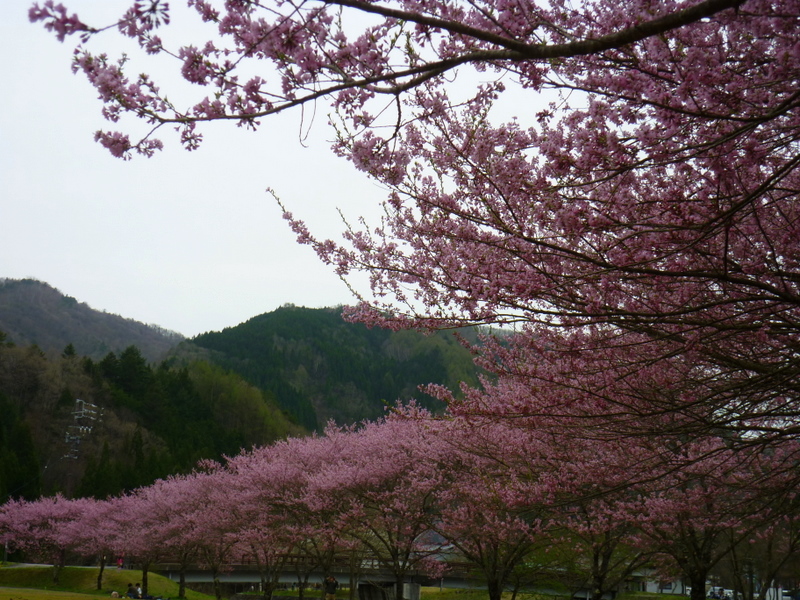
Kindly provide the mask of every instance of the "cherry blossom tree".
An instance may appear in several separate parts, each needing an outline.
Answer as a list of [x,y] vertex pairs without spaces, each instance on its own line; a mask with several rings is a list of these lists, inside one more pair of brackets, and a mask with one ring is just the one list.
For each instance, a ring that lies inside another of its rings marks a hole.
[[306,480],[309,474],[319,468],[319,458],[328,463],[321,453],[311,464],[303,460],[311,454],[307,450],[309,445],[319,445],[319,438],[309,438],[308,440],[296,439],[244,453],[228,461],[226,468],[233,476],[233,487],[229,488],[229,494],[237,499],[231,509],[235,514],[238,525],[240,542],[249,549],[249,555],[254,558],[261,577],[261,587],[265,600],[270,599],[279,582],[280,575],[293,569],[297,572],[300,598],[304,596],[310,572],[321,567],[327,572],[328,565],[312,552],[298,551],[321,546],[332,550],[336,548],[335,539],[331,546],[320,540],[331,540],[325,521],[331,514],[317,514],[306,509],[304,498],[306,491]]
[[58,583],[61,570],[64,566],[69,551],[80,545],[81,541],[74,536],[75,524],[82,523],[87,514],[91,513],[96,501],[89,499],[68,499],[58,495],[31,501],[11,500],[5,504],[0,512],[0,542],[16,548],[22,549],[34,556],[51,561],[53,565],[53,582]]
[[83,556],[90,557],[96,557],[99,566],[95,589],[102,590],[104,572],[110,557],[115,556],[116,541],[110,526],[113,521],[111,516],[115,508],[111,501],[96,500],[91,498],[85,498],[83,502],[82,514],[68,523],[63,537],[70,541],[71,550]]
[[[528,585],[557,580],[574,594],[586,593],[596,600],[615,590],[653,555],[650,548],[637,546],[636,526],[629,516],[628,505],[640,501],[647,483],[662,476],[656,468],[664,469],[663,459],[653,456],[652,440],[594,438],[582,435],[577,422],[564,426],[563,419],[557,419],[562,429],[555,429],[540,416],[499,420],[475,410],[465,410],[449,421],[443,435],[452,449],[443,463],[451,476],[442,492],[440,527],[448,539],[485,573],[491,597],[497,597],[514,578],[514,569],[540,579]],[[499,384],[482,395],[472,390],[472,395],[484,399],[500,388]],[[474,403],[468,398],[458,405]]]
[[[182,143],[191,150],[202,140],[194,125],[202,121],[229,119],[254,128],[264,116],[327,97],[355,127],[371,126],[376,117],[363,109],[370,99],[382,96],[395,103],[404,92],[411,95],[430,81],[438,82],[464,64],[514,73],[523,85],[538,90],[547,82],[548,69],[569,58],[589,57],[613,51],[739,7],[741,0],[710,0],[687,6],[666,4],[659,10],[643,6],[620,15],[613,5],[599,5],[580,14],[559,3],[544,8],[532,3],[513,8],[487,3],[473,6],[437,5],[422,7],[408,2],[389,7],[348,0],[319,5],[304,2],[299,5],[235,3],[218,8],[212,2],[190,1],[202,20],[216,25],[220,36],[230,44],[223,48],[218,41],[173,50],[165,47],[155,30],[170,23],[168,5],[163,2],[135,2],[114,26],[99,28],[91,26],[50,0],[30,8],[31,21],[42,21],[62,42],[68,35],[79,34],[83,41],[102,31],[115,28],[123,35],[135,39],[148,54],[165,53],[175,57],[183,79],[215,90],[186,111],[172,104],[147,75],[128,80],[123,61],[119,63],[79,50],[74,68],[84,71],[106,104],[104,115],[113,122],[129,112],[159,127],[172,123],[180,125]],[[147,136],[135,144],[120,132],[98,132],[98,140],[120,157],[136,151],[150,156],[162,143]],[[374,25],[354,29],[347,21],[362,12],[377,16]],[[264,60],[264,76],[240,78],[247,63]],[[407,113],[428,113],[437,106],[422,106]]]
[[[705,439],[686,443],[675,453],[696,453],[703,458],[686,464],[679,460],[681,467],[650,485],[628,505],[630,519],[638,526],[644,545],[669,558],[680,570],[691,587],[691,600],[700,600],[705,597],[705,584],[712,569],[731,553],[732,549],[762,531],[766,532],[780,513],[780,503],[770,482],[776,483],[773,470],[781,464],[771,454],[754,450],[729,450],[721,439]],[[719,451],[710,454],[708,446],[716,446]]]
[[436,454],[436,449],[441,440],[435,433],[411,419],[389,418],[376,423],[368,423],[356,430],[327,427],[326,438],[333,440],[339,450],[326,470],[313,473],[307,482],[317,501],[335,509],[346,534],[367,550],[366,558],[392,573],[395,581],[397,599],[403,600],[403,586],[414,573],[439,574],[442,565],[437,560],[441,547],[433,536],[433,512],[437,492],[443,484],[444,476],[433,460],[425,460]]
[[[187,568],[197,559],[198,540],[193,536],[194,531],[186,526],[184,515],[191,512],[196,503],[194,497],[194,480],[191,476],[183,475],[156,481],[149,486],[135,490],[132,494],[111,500],[115,508],[112,520],[119,524],[117,546],[119,553],[137,556],[145,552],[152,557],[147,562],[158,560],[176,561],[178,566],[178,598],[185,598]],[[147,573],[143,568],[142,583],[146,585]]]
[[731,550],[720,562],[718,569],[714,569],[714,575],[718,575],[720,581],[726,581],[725,587],[734,589],[746,600],[764,600],[779,580],[780,575],[784,573],[788,565],[800,555],[800,540],[798,534],[797,516],[785,514],[768,523],[760,523],[758,529],[747,539],[739,539],[731,546]]
[[118,555],[127,557],[136,563],[141,569],[141,580],[143,595],[148,593],[149,573],[152,566],[164,558],[164,536],[161,528],[163,521],[159,507],[154,498],[159,488],[145,488],[109,500],[110,507],[106,517],[104,531],[112,537],[115,551]]
[[729,531],[726,535],[731,550],[721,561],[714,573],[725,586],[737,590],[745,600],[764,600],[786,569],[800,554],[800,534],[797,490],[794,479],[795,464],[781,460],[780,453],[789,454],[789,450],[784,444],[782,447],[759,456],[749,464],[744,472],[762,475],[755,481],[760,493],[756,495],[760,506],[744,511],[747,535],[741,536],[735,531]]
[[180,522],[186,529],[187,535],[196,545],[199,563],[211,571],[215,596],[218,600],[222,600],[221,573],[230,563],[234,552],[239,542],[239,532],[236,515],[232,512],[233,502],[227,491],[232,486],[231,475],[218,464],[203,465],[203,470],[195,472],[187,480],[189,485],[185,510],[180,516]]
[[[562,565],[565,583],[575,597],[577,593],[596,600],[624,589],[625,582],[636,572],[649,565],[654,553],[652,548],[637,546],[637,529],[627,516],[626,506],[631,500],[641,495],[637,485],[624,488],[614,484],[607,492],[596,488],[594,492],[584,490],[570,492],[574,499],[551,509],[551,524],[548,530],[550,545],[549,552],[565,559]],[[623,479],[625,470],[620,468],[619,480]],[[591,469],[591,465],[584,463],[585,468]]]
[[428,458],[437,462],[446,479],[437,494],[435,528],[460,555],[479,570],[485,581],[490,600],[499,600],[511,582],[514,573],[532,553],[551,543],[551,539],[544,533],[554,512],[536,487],[539,481],[536,472],[540,457],[531,451],[530,431],[500,422],[468,422],[456,420],[439,422],[436,435],[446,441],[436,455]]
[[289,439],[284,443],[275,445],[276,454],[273,459],[283,467],[291,469],[292,479],[279,497],[274,497],[272,505],[290,517],[286,524],[295,541],[292,551],[295,556],[291,567],[296,576],[300,600],[304,597],[310,576],[315,570],[326,576],[332,573],[336,564],[342,565],[346,557],[350,557],[351,585],[351,597],[357,588],[353,579],[355,571],[353,561],[358,545],[348,534],[348,521],[342,517],[342,504],[332,500],[325,490],[313,485],[312,480],[332,471],[336,458],[342,451],[342,445],[347,443],[347,436],[313,437]]
[[[200,18],[216,27],[214,40],[167,49],[156,32],[170,21],[164,2],[136,2],[116,25],[116,31],[137,41],[145,52],[175,57],[182,79],[200,87],[199,101],[177,107],[148,75],[128,76],[129,63],[78,49],[74,64],[98,90],[106,117],[114,123],[132,114],[149,125],[145,134],[133,140],[123,132],[98,132],[96,139],[117,156],[150,155],[162,146],[155,131],[175,125],[186,148],[198,147],[203,121],[228,120],[253,129],[270,114],[311,103],[329,102],[337,136],[334,149],[389,190],[382,223],[351,223],[340,241],[318,239],[287,210],[286,215],[302,242],[310,244],[344,277],[365,270],[373,290],[353,317],[372,323],[439,327],[475,323],[516,323],[528,353],[522,371],[549,352],[572,355],[572,365],[588,371],[613,362],[618,382],[645,363],[684,372],[687,378],[653,397],[653,387],[608,390],[617,433],[623,424],[642,430],[640,414],[675,413],[675,430],[701,432],[721,428],[769,441],[797,432],[798,330],[798,133],[798,0],[594,1],[576,7],[567,2],[367,2],[359,0],[216,4],[191,0]],[[102,32],[49,1],[31,8],[31,20],[41,21],[61,39],[72,33],[91,38]],[[526,110],[503,113],[509,98]],[[487,356],[487,362],[500,372],[509,366]],[[572,383],[558,379],[551,383],[569,392]],[[470,84],[475,70],[484,84]]]

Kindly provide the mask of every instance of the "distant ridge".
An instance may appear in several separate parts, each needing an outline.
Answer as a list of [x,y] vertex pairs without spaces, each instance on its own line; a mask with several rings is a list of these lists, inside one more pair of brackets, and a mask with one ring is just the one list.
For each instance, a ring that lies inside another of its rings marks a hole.
[[[462,382],[478,386],[478,371],[470,351],[449,330],[427,334],[412,330],[392,331],[344,321],[339,308],[306,308],[289,304],[218,332],[208,332],[189,339],[159,327],[97,310],[36,279],[0,279],[0,340],[22,347],[36,346],[50,357],[59,357],[70,344],[75,355],[113,364],[132,346],[152,366],[167,361],[169,367],[190,368],[198,362],[217,365],[226,372],[236,374],[276,403],[294,423],[309,431],[321,431],[330,420],[342,425],[380,418],[396,403],[414,401],[437,412],[445,406],[419,389],[429,383],[441,384],[457,393]],[[470,328],[459,330],[460,337],[477,344],[477,329]]]
[[111,352],[118,353],[132,345],[138,347],[143,357],[152,362],[161,361],[173,347],[185,338],[181,335],[165,329],[94,309],[70,296],[64,294],[46,283],[33,279],[14,280],[1,278],[0,283],[0,330],[6,334],[7,339],[18,345],[36,345],[45,352],[52,351],[61,352],[67,345],[72,344],[77,354],[99,359]]

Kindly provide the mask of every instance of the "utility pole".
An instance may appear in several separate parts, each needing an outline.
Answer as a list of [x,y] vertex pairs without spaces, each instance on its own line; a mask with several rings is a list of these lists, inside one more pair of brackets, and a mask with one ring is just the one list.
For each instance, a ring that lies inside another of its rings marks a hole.
[[73,413],[73,424],[69,425],[65,433],[65,441],[68,448],[66,453],[63,458],[77,459],[79,455],[80,444],[83,438],[91,432],[95,424],[102,419],[103,409],[93,404],[80,399],[76,399]]

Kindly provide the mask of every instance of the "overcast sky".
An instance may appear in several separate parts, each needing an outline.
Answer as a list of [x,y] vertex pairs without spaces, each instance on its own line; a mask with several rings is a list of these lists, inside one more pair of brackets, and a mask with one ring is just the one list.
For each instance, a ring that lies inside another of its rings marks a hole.
[[[164,134],[165,150],[151,159],[137,157],[127,162],[114,158],[92,138],[96,129],[115,127],[102,119],[96,94],[83,75],[73,75],[69,69],[74,40],[61,44],[39,24],[28,23],[29,0],[3,0],[0,39],[2,87],[0,110],[0,278],[37,278],[94,308],[173,330],[189,336],[234,325],[286,303],[317,307],[351,302],[347,287],[306,247],[298,246],[266,188],[274,188],[294,213],[304,217],[323,238],[336,235],[342,228],[336,209],[341,208],[351,219],[374,210],[384,192],[330,152],[326,139],[331,137],[324,114],[318,115],[305,149],[300,142],[300,113],[272,120],[254,134],[227,124],[204,128],[205,144],[193,154],[180,149],[174,136]],[[130,4],[127,0],[62,0],[92,25],[105,25]],[[118,43],[115,33],[97,39],[92,47],[113,50]],[[190,30],[177,13],[173,22]]]

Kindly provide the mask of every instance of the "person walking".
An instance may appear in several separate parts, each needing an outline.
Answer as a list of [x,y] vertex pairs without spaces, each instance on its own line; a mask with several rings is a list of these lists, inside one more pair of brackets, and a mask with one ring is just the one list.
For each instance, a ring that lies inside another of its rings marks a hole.
[[338,588],[338,582],[333,576],[329,575],[330,576],[326,577],[323,584],[325,600],[335,600],[336,596],[336,592]]

